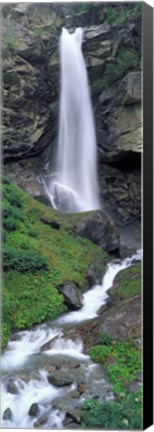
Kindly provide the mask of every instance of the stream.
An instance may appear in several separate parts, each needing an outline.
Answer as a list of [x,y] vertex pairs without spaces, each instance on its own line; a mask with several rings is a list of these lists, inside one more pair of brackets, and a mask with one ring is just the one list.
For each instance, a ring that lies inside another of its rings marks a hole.
[[79,323],[86,322],[98,316],[100,307],[105,304],[108,297],[108,290],[112,287],[114,279],[118,272],[129,267],[136,261],[140,260],[142,254],[140,249],[131,258],[127,258],[121,261],[114,261],[109,263],[101,285],[96,285],[84,294],[83,305],[79,311],[71,312],[65,314],[56,320],[37,326],[30,331],[22,331],[13,335],[1,357],[2,382],[1,387],[1,428],[32,428],[53,429],[66,429],[79,427],[80,420],[79,413],[79,409],[85,399],[92,397],[98,399],[104,397],[108,400],[113,399],[112,387],[104,374],[103,368],[99,364],[94,364],[88,355],[84,354],[84,347],[81,338],[72,339],[69,335],[69,330]]

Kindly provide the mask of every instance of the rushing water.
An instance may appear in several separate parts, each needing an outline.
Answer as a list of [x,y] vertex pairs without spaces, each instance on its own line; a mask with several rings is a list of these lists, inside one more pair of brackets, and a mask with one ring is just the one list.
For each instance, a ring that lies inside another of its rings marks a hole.
[[[40,427],[46,429],[63,429],[65,424],[65,414],[67,410],[78,407],[82,404],[84,399],[93,394],[95,388],[97,395],[104,396],[108,399],[113,397],[110,384],[104,379],[103,372],[100,366],[94,364],[91,360],[89,356],[83,353],[83,341],[79,338],[71,337],[68,331],[68,324],[72,327],[74,323],[79,323],[97,317],[100,306],[106,302],[108,289],[112,287],[113,281],[116,275],[119,271],[131,266],[134,261],[141,259],[141,251],[138,251],[135,255],[120,262],[115,262],[108,264],[107,270],[103,278],[102,285],[95,286],[84,294],[83,306],[79,311],[66,314],[53,322],[44,324],[30,331],[26,331],[20,332],[9,342],[6,350],[1,357],[2,379],[1,396],[1,412],[3,418],[6,408],[11,408],[11,419],[2,420],[2,428],[31,428],[35,427],[35,422],[41,421]],[[71,382],[66,387],[59,387],[52,384],[48,381],[49,372],[56,376],[56,368],[57,362],[61,362],[61,372],[67,377],[71,378]],[[28,414],[30,408],[33,403],[38,403],[38,413],[33,417]],[[76,396],[76,391],[77,387],[80,382],[84,382],[84,394],[80,396]],[[10,389],[10,384],[16,387]],[[76,366],[74,362],[79,362]]]
[[81,47],[82,43],[82,29],[78,27],[72,35],[63,27],[60,42],[61,70],[61,86],[60,109],[59,134],[58,145],[57,166],[56,173],[45,187],[52,204],[54,208],[62,211],[71,212],[94,210],[100,208],[98,193],[96,159],[96,142],[94,122],[91,102],[89,89],[87,72]]

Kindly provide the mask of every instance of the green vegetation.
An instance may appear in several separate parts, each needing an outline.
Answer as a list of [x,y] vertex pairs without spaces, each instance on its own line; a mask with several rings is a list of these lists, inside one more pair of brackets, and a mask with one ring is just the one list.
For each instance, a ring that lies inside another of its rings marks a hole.
[[41,255],[39,252],[31,252],[29,249],[25,250],[16,250],[15,248],[11,248],[6,246],[5,245],[3,255],[4,265],[3,267],[4,271],[7,270],[13,269],[18,271],[22,273],[26,272],[30,272],[32,273],[38,270],[42,270],[43,271],[48,269],[46,262],[46,260]]
[[12,23],[8,23],[8,25],[5,25],[3,37],[2,44],[2,57],[6,59],[15,54],[17,50],[18,46],[18,39],[15,31],[14,26]]
[[122,342],[117,339],[113,340],[106,334],[100,334],[98,344],[91,348],[90,354],[94,362],[99,362],[104,366],[109,379],[112,383],[115,396],[114,401],[107,401],[103,400],[99,402],[91,399],[86,401],[83,410],[83,426],[86,428],[91,428],[120,429],[142,429],[142,390],[140,389],[131,393],[129,388],[130,384],[136,380],[137,374],[141,372],[141,355],[139,351],[135,346],[133,340],[129,340],[125,342]]
[[42,34],[43,36],[44,31],[44,27],[38,27],[34,29],[34,33],[37,38],[41,38]]
[[142,412],[141,407],[142,403],[141,392],[139,391],[134,394],[130,395],[125,400],[125,396],[118,398],[114,401],[109,401],[101,400],[103,401],[98,401],[91,399],[87,400],[84,404],[82,415],[83,419],[82,428],[87,429],[100,429],[113,430],[117,429],[128,430],[142,430]]
[[127,20],[133,18],[134,16],[136,17],[141,16],[142,10],[142,2],[138,2],[132,6],[133,5],[124,5],[124,4],[117,7],[109,6],[108,7],[106,12],[105,23],[111,25],[123,25],[126,21]]
[[72,3],[70,7],[69,6],[68,4],[69,9],[69,13],[77,13],[88,12],[92,10],[93,10],[93,3],[89,2],[75,2],[77,3]]
[[110,297],[115,301],[113,302],[118,303],[120,299],[121,300],[127,300],[132,297],[136,295],[140,295],[141,293],[141,267],[140,263],[133,266],[120,272],[117,278],[117,282],[115,290],[114,288],[109,291]]
[[120,48],[118,52],[118,54],[114,62],[110,62],[106,64],[105,70],[102,79],[95,80],[92,85],[92,90],[94,94],[98,94],[105,90],[107,90],[113,83],[119,79],[121,79],[127,72],[136,67],[137,67],[139,60],[138,56],[132,50],[124,48]]
[[100,344],[102,345],[97,345],[91,348],[90,354],[93,360],[102,364],[106,366],[107,372],[109,377],[113,384],[113,388],[115,393],[119,393],[123,391],[124,387],[127,387],[128,383],[135,379],[136,375],[141,369],[141,356],[138,350],[134,345],[132,341],[120,342],[122,341],[114,340],[110,344],[106,345]]
[[[59,214],[50,208],[40,203],[14,185],[10,183],[7,178],[3,178],[3,230],[2,234],[3,240],[3,266],[4,270],[3,277],[2,300],[2,347],[6,345],[11,332],[30,327],[43,321],[49,319],[54,319],[66,310],[63,297],[58,291],[57,287],[66,281],[76,283],[79,287],[83,287],[87,282],[87,271],[92,262],[96,266],[96,270],[103,271],[107,258],[107,254],[89,241],[82,238],[73,233],[73,227],[77,220],[77,215],[62,218]],[[44,219],[50,222],[57,222],[61,225],[58,230],[43,222]]]

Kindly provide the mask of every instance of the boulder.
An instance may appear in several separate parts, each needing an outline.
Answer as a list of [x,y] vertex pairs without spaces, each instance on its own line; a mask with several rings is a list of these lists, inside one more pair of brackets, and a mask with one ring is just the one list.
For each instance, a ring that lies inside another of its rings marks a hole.
[[69,423],[70,419],[72,422],[72,419],[75,423],[79,424],[81,423],[81,419],[80,412],[79,410],[74,410],[72,411],[67,411],[65,417],[64,423],[65,425]]
[[98,211],[94,211],[89,213],[89,215],[85,215],[85,218],[83,217],[81,222],[77,225],[76,230],[77,234],[78,234],[90,240],[94,243],[96,244],[106,251],[110,253],[118,250],[120,245],[119,240],[119,236],[118,231],[114,223],[111,218],[106,212],[100,210]]
[[80,291],[74,283],[67,282],[63,285],[58,287],[59,291],[64,295],[65,301],[68,307],[72,309],[73,310],[77,310],[81,308],[82,307],[83,297],[82,293]]
[[64,375],[64,374],[59,373],[55,375],[48,375],[48,377],[47,378],[49,383],[56,387],[61,387],[68,386],[72,384],[72,379]]
[[33,403],[30,408],[28,413],[31,417],[35,417],[39,412],[39,407],[37,403]]
[[18,394],[18,390],[14,382],[10,381],[9,383],[8,381],[7,388],[7,392],[13,394],[13,395],[17,395]]
[[8,408],[10,407],[6,408],[3,414],[3,420],[11,420],[12,418],[12,412],[10,408]]

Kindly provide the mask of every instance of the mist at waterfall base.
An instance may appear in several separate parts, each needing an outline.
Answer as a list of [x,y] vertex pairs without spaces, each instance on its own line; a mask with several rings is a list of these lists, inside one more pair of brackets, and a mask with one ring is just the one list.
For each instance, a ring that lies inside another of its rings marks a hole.
[[55,172],[52,173],[49,180],[43,179],[44,186],[51,203],[54,208],[63,212],[78,212],[94,210],[100,208],[98,192],[97,173],[97,158],[95,128],[86,67],[82,51],[82,47],[83,30],[78,27],[72,35],[63,27],[60,39],[61,78],[60,112],[59,125],[58,148],[56,166]]
[[[1,357],[2,379],[1,402],[1,424],[3,428],[31,428],[35,427],[35,422],[43,419],[44,423],[41,425],[41,429],[64,429],[65,410],[56,408],[56,401],[69,401],[69,406],[72,410],[75,404],[79,407],[82,405],[84,400],[89,397],[92,389],[108,400],[113,398],[112,386],[107,381],[100,366],[93,363],[89,356],[83,352],[84,348],[83,342],[81,338],[77,336],[73,338],[67,331],[68,322],[70,327],[75,323],[80,323],[91,319],[99,315],[99,310],[102,305],[106,303],[108,295],[107,291],[112,287],[114,279],[118,272],[133,265],[134,262],[142,259],[142,251],[138,250],[136,254],[121,261],[109,263],[101,285],[94,286],[84,294],[83,306],[79,311],[67,313],[53,322],[49,322],[41,325],[29,331],[28,330],[17,333],[14,339],[9,342],[7,348]],[[53,367],[55,361],[60,361],[60,358],[63,363],[63,373],[70,378],[71,373],[69,361],[78,361],[79,365],[77,369],[73,368],[74,379],[71,384],[61,388],[53,385],[49,382],[47,364]],[[77,381],[79,376],[84,380],[85,394],[74,398],[74,393],[77,388]],[[38,413],[33,417],[29,415],[29,409],[33,403],[38,403]],[[3,419],[3,414],[8,407],[11,409],[12,415],[11,419]],[[8,391],[8,384],[10,381],[16,388],[16,392],[12,393]],[[49,343],[45,350],[41,350],[45,343]],[[68,365],[67,370],[65,367],[65,361]]]

